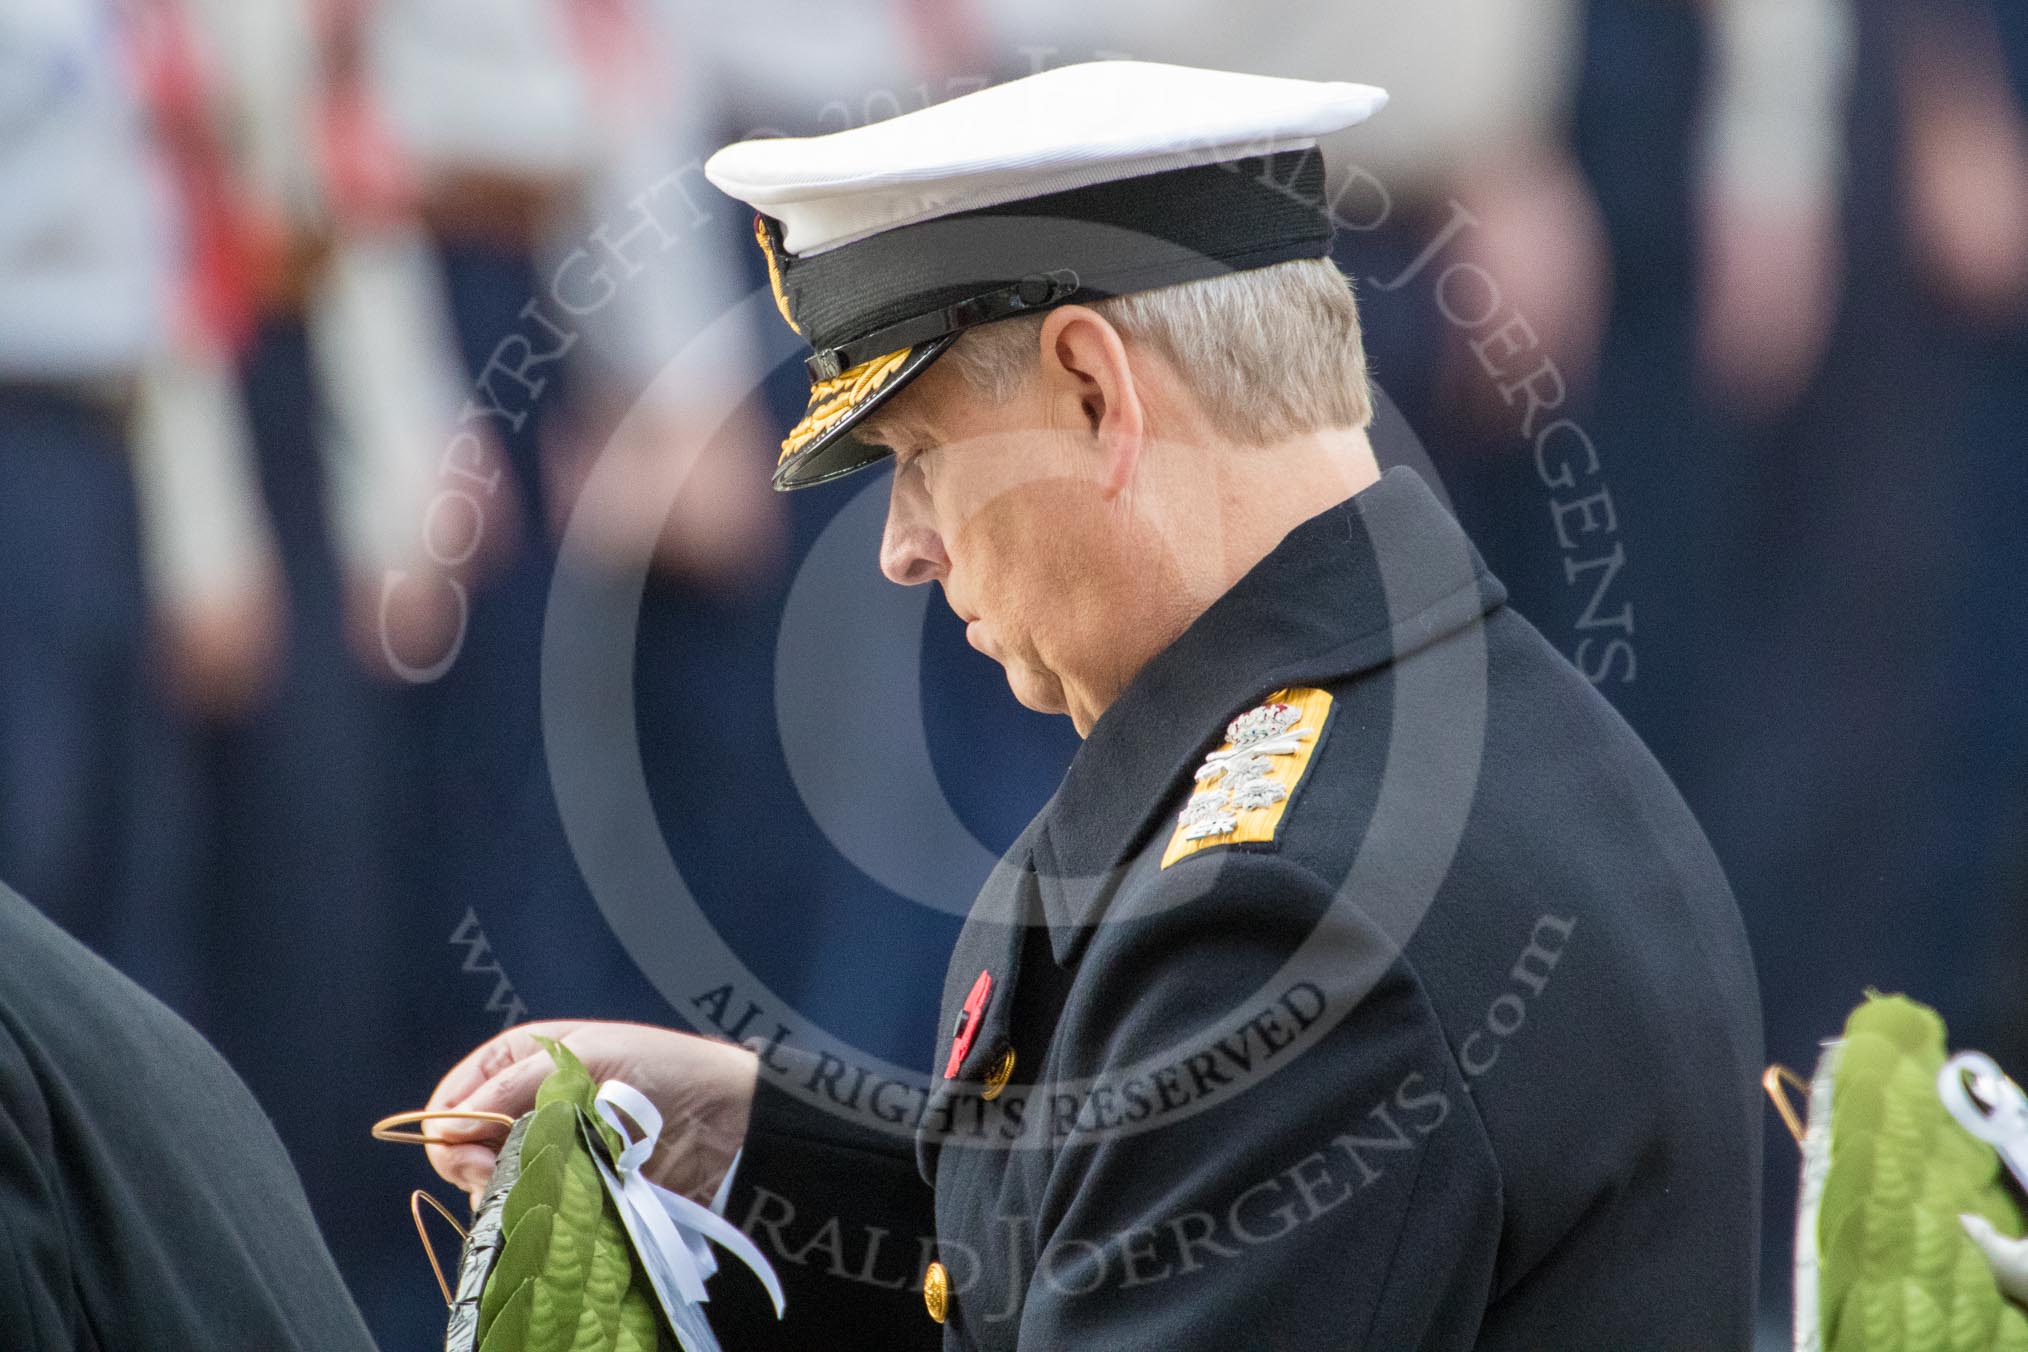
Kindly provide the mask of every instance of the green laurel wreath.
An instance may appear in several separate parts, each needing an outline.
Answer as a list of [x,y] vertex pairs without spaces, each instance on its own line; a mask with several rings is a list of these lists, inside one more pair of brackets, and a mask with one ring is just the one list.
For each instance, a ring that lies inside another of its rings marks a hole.
[[1981,1214],[2006,1236],[2020,1236],[2024,1219],[1994,1150],[1959,1127],[1940,1101],[1935,1082],[1946,1059],[1944,1022],[1932,1009],[1900,996],[1871,995],[1850,1017],[1835,1056],[1827,1172],[1815,1229],[1819,1263],[1819,1314],[1824,1352],[2028,1352],[2028,1315],[2004,1297],[1984,1256],[1959,1223],[1961,1213]]
[[671,1347],[654,1290],[635,1255],[615,1202],[604,1185],[583,1127],[589,1123],[613,1161],[621,1149],[618,1136],[593,1110],[596,1085],[576,1055],[552,1039],[538,1038],[555,1066],[539,1089],[534,1110],[515,1123],[467,1240],[447,1340],[447,1352],[652,1352]]

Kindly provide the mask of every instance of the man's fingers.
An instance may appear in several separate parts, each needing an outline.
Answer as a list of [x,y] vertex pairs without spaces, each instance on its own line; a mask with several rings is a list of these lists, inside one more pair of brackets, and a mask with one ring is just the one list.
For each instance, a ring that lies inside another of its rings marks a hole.
[[547,1021],[512,1028],[479,1045],[445,1075],[430,1097],[427,1107],[432,1110],[462,1107],[465,1099],[508,1067],[532,1056],[542,1055],[537,1034],[558,1041],[583,1025],[576,1021]]
[[[577,1023],[553,1022],[523,1026],[499,1035],[473,1051],[442,1080],[429,1101],[429,1110],[498,1114],[515,1119],[532,1108],[535,1095],[552,1064],[534,1037],[560,1038],[579,1027]],[[427,1146],[429,1161],[441,1178],[471,1193],[482,1189],[490,1177],[505,1130],[497,1123],[461,1118],[435,1118],[423,1123],[425,1133],[445,1143]]]
[[[490,1175],[495,1154],[506,1133],[498,1123],[448,1118],[427,1122],[428,1134],[448,1143],[429,1145],[427,1151],[432,1166],[445,1180],[467,1190],[482,1186]],[[547,1058],[531,1058],[515,1063],[484,1084],[456,1106],[457,1111],[488,1112],[516,1118],[528,1111],[547,1070]]]
[[[538,1055],[514,1062],[486,1081],[456,1105],[460,1112],[495,1113],[516,1119],[532,1108],[538,1090],[553,1068],[547,1056]],[[443,1135],[452,1135],[455,1128],[463,1128],[462,1135],[481,1135],[498,1132],[499,1128],[490,1124],[468,1120],[450,1119],[443,1122]]]
[[[445,1180],[468,1191],[482,1187],[490,1176],[499,1145],[506,1132],[498,1123],[446,1117],[427,1122],[428,1134],[450,1143],[427,1147],[431,1164]],[[548,1069],[547,1057],[531,1057],[512,1064],[456,1104],[455,1111],[496,1113],[515,1119],[530,1109]]]
[[[504,1139],[504,1131],[497,1127],[486,1128],[484,1124],[471,1124],[440,1121],[427,1124],[430,1135],[449,1143],[427,1145],[426,1152],[431,1166],[445,1181],[469,1191],[483,1186],[492,1173],[499,1146]],[[493,1131],[492,1139],[479,1138],[464,1142],[462,1133],[455,1136],[448,1128],[476,1126]]]
[[471,1195],[475,1210],[486,1183],[490,1180],[497,1161],[496,1151],[486,1147],[473,1145],[452,1147],[430,1147],[432,1163],[442,1179]]

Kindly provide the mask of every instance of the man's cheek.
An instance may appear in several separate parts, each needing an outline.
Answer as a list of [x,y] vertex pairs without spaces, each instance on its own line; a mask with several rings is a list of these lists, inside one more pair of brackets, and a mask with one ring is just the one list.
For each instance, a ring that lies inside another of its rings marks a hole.
[[1104,509],[1086,484],[1060,478],[1022,480],[979,500],[960,516],[950,537],[956,547],[977,556],[985,553],[1004,558],[1010,550],[1032,551],[1045,540],[1057,548],[1070,547],[1088,531],[1105,525]]

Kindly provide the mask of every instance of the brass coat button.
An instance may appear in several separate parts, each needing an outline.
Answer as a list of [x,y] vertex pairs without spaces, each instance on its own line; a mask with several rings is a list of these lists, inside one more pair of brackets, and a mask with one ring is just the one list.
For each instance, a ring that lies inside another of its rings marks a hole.
[[946,1322],[950,1292],[948,1271],[940,1261],[932,1261],[925,1272],[923,1283],[924,1300],[930,1317],[939,1325]]
[[989,1101],[997,1098],[1009,1082],[1016,1063],[1016,1054],[1011,1046],[1002,1050],[987,1070],[981,1097]]

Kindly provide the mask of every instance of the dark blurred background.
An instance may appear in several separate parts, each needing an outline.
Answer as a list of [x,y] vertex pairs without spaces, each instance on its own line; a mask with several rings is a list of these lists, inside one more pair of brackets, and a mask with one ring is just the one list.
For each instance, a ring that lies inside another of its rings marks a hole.
[[[430,1346],[442,1311],[402,1207],[423,1160],[366,1137],[373,1118],[421,1103],[444,1068],[508,1021],[573,1014],[685,1022],[612,934],[563,829],[543,734],[543,624],[558,566],[646,574],[633,676],[640,762],[672,852],[709,922],[774,994],[872,1054],[925,1068],[945,954],[982,865],[1044,801],[1076,745],[1068,724],[1024,712],[935,604],[921,632],[919,726],[955,819],[983,847],[924,841],[877,810],[899,793],[878,747],[787,744],[777,710],[782,614],[804,558],[857,488],[776,497],[765,487],[777,436],[802,407],[802,373],[757,326],[717,322],[763,283],[747,220],[701,180],[699,158],[743,134],[837,132],[1043,67],[1111,54],[1389,86],[1394,104],[1336,144],[1340,261],[1361,292],[1390,460],[1421,446],[1518,606],[1633,720],[1690,798],[1729,869],[1758,952],[1771,1058],[1806,1068],[1866,986],[1905,991],[1942,1009],[1954,1036],[2028,1072],[2028,610],[2017,591],[2028,548],[2028,9],[2012,0],[1275,0],[1251,4],[958,0],[708,7],[685,0],[0,0],[0,876],[199,1025],[252,1083],[292,1151],[341,1267],[385,1346]],[[1784,1346],[1794,1148],[1769,1117],[1766,1342]],[[937,903],[891,891],[853,859],[942,848]],[[918,694],[813,684],[839,706],[895,706],[913,727]],[[857,795],[852,841],[806,795],[821,780]]]

